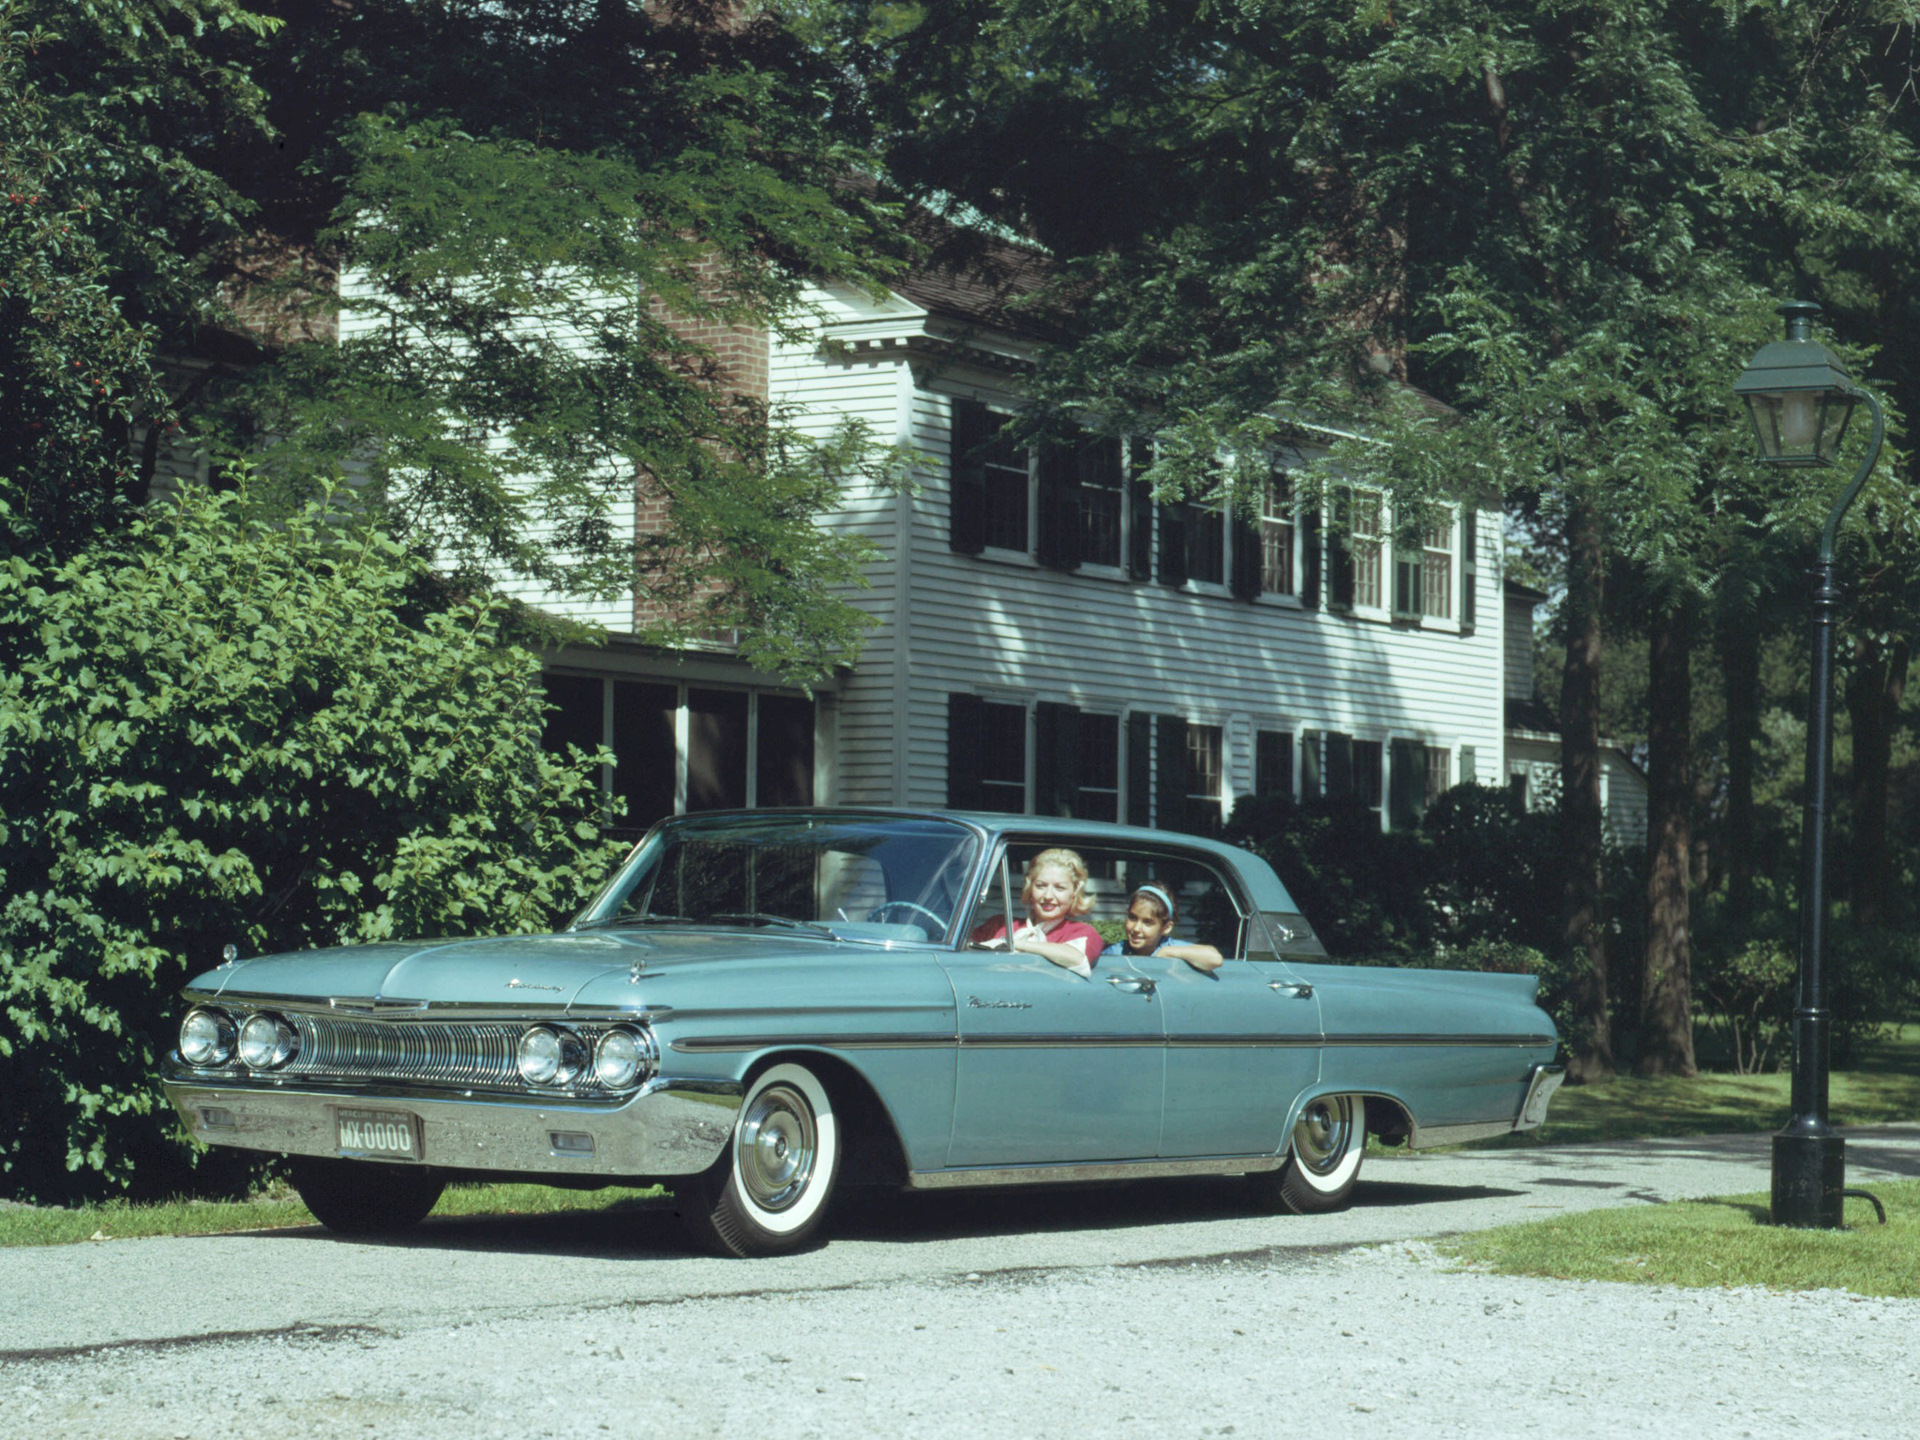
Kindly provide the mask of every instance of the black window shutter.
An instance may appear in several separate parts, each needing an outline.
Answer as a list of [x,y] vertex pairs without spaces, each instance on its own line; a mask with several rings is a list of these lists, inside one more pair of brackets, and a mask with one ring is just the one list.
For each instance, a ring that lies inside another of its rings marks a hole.
[[1153,462],[1152,442],[1136,438],[1130,445],[1130,476],[1127,495],[1129,510],[1129,548],[1127,561],[1130,578],[1140,581],[1151,581],[1154,541],[1153,515],[1154,509],[1150,486],[1143,477]]
[[1426,787],[1426,759],[1424,743],[1418,740],[1394,739],[1391,746],[1389,783],[1390,787],[1389,820],[1391,828],[1398,830],[1416,828],[1425,809]]
[[984,725],[984,703],[978,696],[952,691],[948,703],[948,788],[947,803],[949,808],[967,810],[980,808],[982,797],[982,742]]
[[1344,733],[1330,732],[1325,735],[1325,792],[1330,799],[1351,799],[1354,794],[1352,748],[1352,737]]
[[1348,539],[1352,513],[1350,497],[1344,496],[1336,499],[1334,521],[1327,538],[1329,581],[1329,604],[1336,607],[1351,607],[1354,599],[1355,574]]
[[1186,831],[1192,828],[1187,812],[1187,797],[1190,790],[1189,759],[1187,744],[1187,723],[1181,716],[1156,716],[1157,732],[1155,790],[1157,828]]
[[1472,503],[1463,505],[1460,530],[1462,538],[1460,622],[1460,634],[1472,635],[1476,629],[1477,549],[1477,513]]
[[1301,585],[1301,599],[1304,608],[1317,609],[1321,603],[1322,534],[1320,510],[1316,505],[1302,510],[1299,517],[1303,563]]
[[1184,585],[1188,577],[1187,505],[1184,501],[1156,505],[1159,535],[1158,558],[1160,583],[1175,587]]
[[1127,823],[1143,827],[1151,825],[1152,795],[1152,776],[1151,751],[1153,717],[1147,712],[1132,712],[1127,719]]
[[986,478],[983,449],[997,431],[995,420],[986,407],[975,401],[956,399],[951,402],[950,455],[950,549],[956,553],[978,554],[985,548],[986,522]]
[[1039,506],[1038,555],[1041,564],[1055,570],[1070,571],[1079,565],[1083,523],[1081,513],[1080,480],[1076,445],[1063,442],[1046,442],[1040,448],[1038,471]]
[[1261,592],[1262,560],[1260,531],[1257,525],[1235,510],[1230,519],[1232,549],[1230,582],[1232,594],[1238,599],[1249,600],[1257,598]]
[[1036,739],[1035,762],[1035,813],[1044,816],[1073,817],[1077,812],[1079,785],[1080,713],[1074,706],[1040,701],[1035,708]]

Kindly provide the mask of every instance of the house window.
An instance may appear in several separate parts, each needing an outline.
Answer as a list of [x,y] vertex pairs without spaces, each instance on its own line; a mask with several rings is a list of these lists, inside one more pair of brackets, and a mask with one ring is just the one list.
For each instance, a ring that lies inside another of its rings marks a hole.
[[543,740],[549,749],[606,747],[616,758],[600,775],[603,791],[624,801],[624,813],[608,828],[614,834],[635,834],[669,815],[707,809],[812,803],[815,711],[812,700],[742,688],[690,687],[668,682],[553,673],[541,677],[551,705]]
[[1072,813],[1077,817],[1093,820],[1114,821],[1119,818],[1120,781],[1120,720],[1118,716],[1081,714],[1078,786]]
[[1275,475],[1266,482],[1258,528],[1261,554],[1261,590],[1267,593],[1294,594],[1294,512],[1290,479],[1284,475]]
[[980,796],[978,809],[1004,813],[1026,813],[1027,709],[1022,705],[984,704],[981,708],[981,741]]
[[1189,724],[1186,728],[1187,769],[1186,824],[1182,827],[1192,833],[1217,834],[1222,827],[1223,760],[1221,727]]
[[1308,731],[1302,735],[1302,797],[1341,801],[1370,809],[1379,809],[1382,797],[1382,745],[1380,741],[1358,740],[1345,733]]
[[[1121,719],[1115,714],[1086,713],[1071,705],[1043,701],[1032,706],[991,702],[958,691],[948,697],[948,803],[952,808],[1114,821],[1120,817],[1122,761]],[[1033,778],[1031,793],[1026,780],[1030,772]]]
[[1007,417],[994,415],[994,438],[981,450],[980,461],[984,468],[985,544],[990,547],[1027,552],[1030,547],[1031,476],[1028,452],[1005,439],[1003,434]]
[[1095,439],[1079,448],[1078,457],[1080,499],[1083,527],[1080,561],[1084,564],[1118,567],[1123,561],[1124,494],[1120,444],[1116,439]]
[[1293,735],[1287,732],[1261,731],[1256,733],[1255,756],[1255,794],[1262,798],[1291,797],[1293,793]]
[[1348,556],[1352,567],[1352,603],[1356,608],[1378,609],[1382,606],[1383,502],[1377,493],[1354,491],[1350,501],[1351,530],[1346,542]]
[[1451,785],[1451,751],[1444,747],[1430,746],[1416,739],[1394,739],[1392,745],[1390,824],[1395,829],[1411,829],[1419,824],[1428,806]]
[[1353,801],[1365,808],[1378,810],[1381,806],[1383,786],[1383,746],[1381,741],[1355,740],[1351,746],[1352,777],[1350,784],[1350,796]]
[[1448,521],[1424,529],[1417,537],[1417,547],[1410,543],[1403,547],[1405,553],[1396,553],[1394,568],[1394,610],[1397,615],[1415,618],[1452,619],[1453,560],[1453,525]]

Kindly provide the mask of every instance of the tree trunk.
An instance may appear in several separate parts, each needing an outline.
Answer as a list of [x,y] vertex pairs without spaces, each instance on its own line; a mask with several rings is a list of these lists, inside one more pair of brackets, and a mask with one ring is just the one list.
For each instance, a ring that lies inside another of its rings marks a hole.
[[1566,658],[1561,695],[1561,817],[1564,872],[1562,913],[1564,942],[1579,964],[1579,979],[1574,987],[1575,1031],[1566,1038],[1569,1051],[1568,1079],[1578,1084],[1609,1076],[1614,1072],[1605,933],[1601,909],[1603,885],[1599,731],[1603,550],[1598,518],[1593,505],[1581,499],[1571,507],[1567,522],[1568,570]]
[[1691,808],[1692,804],[1690,624],[1683,602],[1657,608],[1649,636],[1649,815],[1646,934],[1641,1039],[1636,1069],[1644,1076],[1696,1075],[1691,1002],[1690,895]]
[[1890,866],[1887,837],[1888,785],[1893,732],[1898,720],[1909,662],[1909,643],[1870,634],[1858,640],[1845,694],[1851,718],[1853,755],[1851,796],[1853,817],[1851,896],[1853,917],[1862,924],[1879,925],[1887,923],[1890,892]]
[[1726,706],[1727,790],[1723,837],[1724,866],[1727,878],[1727,911],[1738,923],[1753,915],[1756,844],[1753,789],[1755,748],[1759,731],[1760,705],[1760,639],[1757,615],[1745,613],[1724,616],[1719,633]]

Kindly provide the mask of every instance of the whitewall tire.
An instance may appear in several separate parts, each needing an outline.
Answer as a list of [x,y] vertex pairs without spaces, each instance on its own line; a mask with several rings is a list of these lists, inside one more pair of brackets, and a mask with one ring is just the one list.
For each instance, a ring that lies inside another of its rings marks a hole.
[[840,1124],[829,1091],[813,1071],[795,1062],[771,1065],[750,1081],[726,1151],[708,1172],[683,1187],[681,1213],[697,1243],[717,1253],[742,1257],[782,1253],[803,1247],[824,1221],[842,1155]]

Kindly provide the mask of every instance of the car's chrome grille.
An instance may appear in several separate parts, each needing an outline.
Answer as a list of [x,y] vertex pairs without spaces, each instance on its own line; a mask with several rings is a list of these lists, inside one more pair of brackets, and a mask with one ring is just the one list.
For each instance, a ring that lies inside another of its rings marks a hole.
[[[422,1085],[526,1091],[516,1065],[516,1047],[526,1025],[507,1022],[366,1020],[306,1014],[288,1015],[299,1037],[297,1054],[278,1074],[303,1077],[390,1081]],[[565,1091],[576,1094],[601,1093],[590,1068]],[[590,1050],[599,1030],[574,1026]]]

